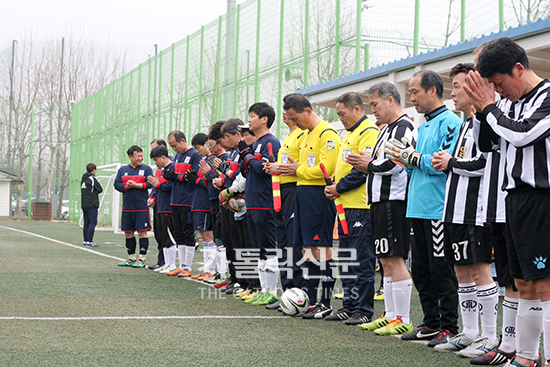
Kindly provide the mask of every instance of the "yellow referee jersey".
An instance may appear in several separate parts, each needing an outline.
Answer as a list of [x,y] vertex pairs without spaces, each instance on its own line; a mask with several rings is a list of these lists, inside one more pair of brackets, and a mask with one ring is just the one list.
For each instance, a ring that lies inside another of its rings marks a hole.
[[[351,173],[353,166],[345,161],[347,156],[351,152],[356,153],[363,151],[370,155],[372,155],[380,131],[376,124],[366,117],[352,130],[347,132],[342,141],[340,147],[340,153],[338,156],[335,173],[336,183],[339,183],[347,175]],[[371,205],[367,205],[366,188],[366,178],[362,185],[345,192],[341,193],[340,197],[344,208],[365,209],[369,209]],[[363,175],[357,172],[356,175]]]
[[320,163],[324,164],[329,175],[333,176],[339,152],[340,139],[335,129],[323,119],[311,132],[305,130],[305,135],[300,146],[300,154],[299,167],[296,173],[298,179],[297,186],[306,185],[324,186],[325,182],[323,173],[320,167]]
[[[299,156],[300,152],[300,146],[306,134],[304,131],[299,128],[297,128],[286,136],[279,150],[278,154],[278,158],[277,162],[285,164],[289,162],[289,157],[290,157],[297,162],[300,162]],[[297,182],[298,178],[295,176],[280,176],[280,183],[283,184],[288,183]]]

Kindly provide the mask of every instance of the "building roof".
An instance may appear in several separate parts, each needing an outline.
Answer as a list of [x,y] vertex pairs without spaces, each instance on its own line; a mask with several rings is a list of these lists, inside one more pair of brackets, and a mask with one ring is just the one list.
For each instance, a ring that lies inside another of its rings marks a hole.
[[[550,77],[550,39],[547,34],[546,37],[538,37],[537,42],[528,44],[533,47],[527,47],[520,41],[528,38],[533,40],[536,36],[546,33],[550,33],[550,17],[533,22],[486,35],[431,51],[393,61],[385,64],[330,80],[298,89],[298,93],[311,97],[317,94],[350,86],[369,80],[381,81],[380,78],[403,70],[414,69],[419,65],[431,64],[448,59],[456,59],[460,56],[467,56],[468,60],[455,62],[471,62],[473,51],[483,42],[503,37],[508,37],[513,39],[525,48],[530,60],[531,68],[539,75],[543,77]],[[355,88],[348,88],[349,91]],[[318,105],[325,105],[323,102]]]

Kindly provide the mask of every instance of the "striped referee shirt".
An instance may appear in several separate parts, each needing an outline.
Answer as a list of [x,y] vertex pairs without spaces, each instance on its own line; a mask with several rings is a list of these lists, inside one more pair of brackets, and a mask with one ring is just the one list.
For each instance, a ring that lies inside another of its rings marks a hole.
[[494,143],[496,139],[494,135],[489,134],[483,135],[483,126],[485,122],[490,126],[495,134],[501,137],[500,142],[501,159],[505,165],[505,174],[503,182],[503,189],[508,190],[532,188],[550,190],[550,82],[546,78],[525,95],[515,102],[505,99],[486,107],[482,114],[475,114],[480,121],[480,140],[489,139]]
[[457,143],[454,150],[453,156],[448,163],[448,174],[446,184],[444,215],[443,219],[445,223],[449,223],[469,225],[483,225],[481,210],[482,196],[482,184],[485,167],[486,159],[482,152],[478,149],[472,132],[473,126],[473,121],[471,118],[463,123]]
[[407,196],[408,176],[405,168],[386,158],[385,159],[384,150],[385,142],[393,138],[399,141],[404,137],[408,139],[413,147],[416,145],[417,134],[417,130],[412,120],[405,114],[396,121],[383,127],[380,133],[374,148],[373,161],[368,165],[369,173],[367,176],[367,198],[369,204],[385,201],[396,200],[405,201]]

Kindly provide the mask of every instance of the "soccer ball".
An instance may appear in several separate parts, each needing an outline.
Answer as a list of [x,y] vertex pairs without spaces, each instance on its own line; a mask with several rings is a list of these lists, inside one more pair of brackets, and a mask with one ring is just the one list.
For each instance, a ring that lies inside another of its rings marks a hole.
[[285,315],[292,316],[300,316],[304,314],[309,307],[309,299],[306,293],[302,289],[298,288],[292,288],[286,290],[280,298],[279,300],[282,311]]

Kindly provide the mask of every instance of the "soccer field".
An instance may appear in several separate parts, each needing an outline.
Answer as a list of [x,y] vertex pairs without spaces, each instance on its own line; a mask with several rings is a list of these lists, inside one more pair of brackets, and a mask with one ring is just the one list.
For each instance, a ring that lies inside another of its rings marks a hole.
[[[280,313],[249,305],[200,282],[157,274],[148,269],[117,267],[115,263],[125,259],[124,236],[105,231],[96,231],[95,240],[101,247],[94,249],[82,248],[81,229],[75,223],[62,223],[15,221],[0,221],[0,269],[2,289],[0,307],[0,366],[294,366],[470,366],[469,361],[450,353],[439,353],[424,345],[402,341],[398,338],[377,336],[356,326],[348,326],[343,323],[287,317]],[[420,324],[422,315],[417,295],[414,291],[412,302],[412,318],[415,325]],[[149,265],[156,261],[156,242],[150,237]],[[196,252],[194,274],[201,267],[202,253]],[[376,318],[383,312],[383,302],[376,302]],[[341,300],[333,300],[333,309],[341,308]]]

